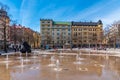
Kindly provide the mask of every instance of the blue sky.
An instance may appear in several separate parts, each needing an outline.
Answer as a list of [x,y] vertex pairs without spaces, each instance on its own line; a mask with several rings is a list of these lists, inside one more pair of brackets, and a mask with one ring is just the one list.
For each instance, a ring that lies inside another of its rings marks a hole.
[[0,2],[9,6],[10,10],[9,9],[9,14],[12,15],[12,19],[15,20],[17,20],[17,23],[22,25],[25,26],[29,27],[34,30],[40,32],[40,18],[47,18],[52,19],[58,21],[98,21],[100,18],[103,21],[104,27],[108,24],[112,24],[115,21],[120,20],[120,1],[118,0],[0,0]]

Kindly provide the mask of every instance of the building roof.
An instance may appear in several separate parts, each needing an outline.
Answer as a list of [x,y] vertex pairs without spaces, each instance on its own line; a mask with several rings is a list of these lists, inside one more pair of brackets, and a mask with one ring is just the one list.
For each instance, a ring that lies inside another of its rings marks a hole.
[[72,25],[75,26],[96,26],[103,23],[102,22],[101,20],[100,20],[97,22],[72,22]]
[[5,17],[8,19],[9,19],[9,17],[7,13],[8,12],[3,9],[0,9],[0,18]]
[[54,21],[53,24],[55,25],[59,24],[57,25],[71,25],[71,22],[66,22],[58,21]]
[[51,19],[40,19],[40,21],[54,21]]
[[72,25],[75,26],[97,26],[97,23],[89,22],[72,22]]

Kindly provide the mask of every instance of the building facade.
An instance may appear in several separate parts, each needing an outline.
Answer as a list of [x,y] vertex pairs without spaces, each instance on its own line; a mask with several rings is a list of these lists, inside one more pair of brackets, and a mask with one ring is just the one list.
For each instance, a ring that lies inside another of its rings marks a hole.
[[61,48],[66,44],[71,44],[71,22],[66,22],[58,21],[54,21],[51,19],[40,19],[40,22],[41,26],[40,24],[41,30],[41,47],[47,48],[48,47],[54,48],[57,47]]
[[103,29],[103,25],[101,20],[97,21],[99,22],[72,22],[72,29],[71,27],[72,35],[72,43],[73,47],[97,47],[101,45],[102,43]]
[[72,47],[100,47],[102,45],[103,33],[103,25],[101,20],[100,20],[97,22],[68,22],[54,21],[51,19],[40,19],[41,35],[41,47],[45,48],[48,47],[48,48],[51,47],[51,48],[58,47],[63,47],[64,45],[68,45],[68,44]]
[[41,44],[41,38],[40,33],[36,32],[34,32],[33,35],[34,41],[33,39],[34,44],[32,45],[34,49],[35,48],[40,48]]
[[[10,37],[10,29],[9,25],[10,21],[9,17],[7,13],[4,9],[1,8],[0,11],[0,49],[3,49],[5,45],[6,42],[6,47],[9,43]],[[4,43],[4,41],[5,41],[5,42]]]
[[27,41],[31,46],[33,48],[40,48],[40,33],[32,30],[32,29],[26,27],[19,24],[20,25],[14,25],[10,26],[10,45],[11,43],[10,48],[13,48],[14,46],[18,47],[19,46],[24,42],[22,41]]

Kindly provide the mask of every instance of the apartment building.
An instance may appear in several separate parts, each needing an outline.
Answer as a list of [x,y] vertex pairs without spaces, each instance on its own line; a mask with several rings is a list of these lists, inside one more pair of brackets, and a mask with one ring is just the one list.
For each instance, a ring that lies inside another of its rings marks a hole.
[[61,49],[64,45],[68,44],[71,45],[71,22],[56,21],[54,21],[51,19],[40,19],[41,34],[41,46],[45,48],[45,47],[49,47],[53,48],[58,47],[60,48],[61,46]]
[[72,22],[72,29],[71,27],[72,35],[72,43],[73,47],[91,47],[100,46],[102,43],[103,29],[103,25],[101,20],[97,21],[99,22]]
[[6,41],[6,45],[10,44],[8,43],[10,39],[10,29],[9,25],[10,21],[9,17],[7,13],[4,9],[1,8],[0,11],[0,49],[3,49],[4,47],[4,41]]

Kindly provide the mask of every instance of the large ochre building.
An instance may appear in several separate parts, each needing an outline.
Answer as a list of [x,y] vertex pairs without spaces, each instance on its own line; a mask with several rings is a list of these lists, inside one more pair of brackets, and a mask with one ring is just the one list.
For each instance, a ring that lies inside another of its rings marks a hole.
[[103,30],[103,25],[101,20],[97,21],[99,22],[72,22],[72,28],[71,26],[72,36],[72,43],[73,47],[97,47],[102,45]]

